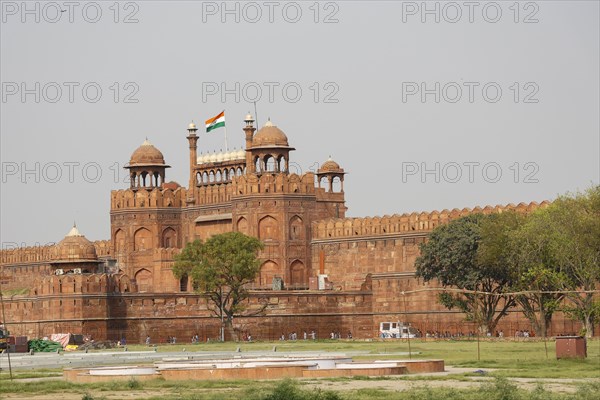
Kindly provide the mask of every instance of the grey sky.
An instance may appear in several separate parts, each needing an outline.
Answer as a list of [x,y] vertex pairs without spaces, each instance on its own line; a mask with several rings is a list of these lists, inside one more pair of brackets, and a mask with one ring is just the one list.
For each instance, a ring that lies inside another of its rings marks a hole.
[[[263,88],[257,106],[260,125],[270,116],[297,150],[290,159],[306,172],[331,156],[349,172],[345,184],[348,216],[366,216],[537,201],[599,183],[599,3],[595,1],[549,1],[527,2],[474,2],[471,10],[461,2],[427,2],[429,9],[439,8],[439,24],[435,14],[422,14],[422,2],[360,1],[313,2],[237,3],[239,12],[221,16],[222,2],[145,1],[121,2],[116,24],[114,2],[76,2],[73,8],[58,1],[64,12],[57,23],[53,7],[38,1],[39,24],[35,14],[23,14],[20,2],[3,2],[1,32],[1,157],[2,161],[1,236],[2,245],[46,243],[61,240],[74,220],[89,239],[109,239],[109,198],[111,189],[126,188],[124,164],[146,137],[164,153],[168,165],[167,178],[186,186],[188,169],[187,124],[193,119],[199,125],[225,108],[230,148],[243,145],[242,118],[254,106],[245,101],[256,97],[255,86]],[[200,135],[199,152],[224,149],[223,129]],[[217,84],[230,88],[223,103],[220,94],[206,93]],[[434,171],[438,162],[439,174],[420,175],[422,166]],[[102,97],[93,104],[94,86],[102,88]],[[98,8],[103,11],[98,23],[91,22]],[[21,98],[22,83],[33,92]],[[421,99],[421,84],[432,91]],[[435,102],[436,81],[439,85],[439,103]],[[87,97],[82,94],[82,87],[90,83]],[[263,16],[252,24],[258,8]],[[122,23],[127,15],[138,23]],[[35,171],[22,177],[23,167]],[[70,103],[68,84],[75,89]],[[275,87],[270,103],[268,85]],[[273,22],[269,22],[269,7],[273,7]],[[125,103],[127,94],[138,103]],[[303,93],[293,102],[298,86]],[[497,87],[503,96],[495,103]],[[63,89],[58,98],[54,83]],[[237,2],[226,3],[234,11]]]

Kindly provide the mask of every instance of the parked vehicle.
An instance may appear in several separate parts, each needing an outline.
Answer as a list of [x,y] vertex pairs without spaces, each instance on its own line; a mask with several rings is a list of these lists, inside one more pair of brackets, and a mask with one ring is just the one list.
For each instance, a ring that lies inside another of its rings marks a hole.
[[380,338],[414,338],[418,337],[418,331],[414,328],[401,322],[380,322]]

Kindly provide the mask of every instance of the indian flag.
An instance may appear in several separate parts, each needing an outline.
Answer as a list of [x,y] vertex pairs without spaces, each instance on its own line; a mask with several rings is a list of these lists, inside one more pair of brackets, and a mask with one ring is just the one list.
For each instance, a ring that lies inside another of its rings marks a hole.
[[213,130],[221,127],[225,127],[225,118],[224,111],[222,112],[216,116],[205,121],[206,127],[206,131],[207,133]]

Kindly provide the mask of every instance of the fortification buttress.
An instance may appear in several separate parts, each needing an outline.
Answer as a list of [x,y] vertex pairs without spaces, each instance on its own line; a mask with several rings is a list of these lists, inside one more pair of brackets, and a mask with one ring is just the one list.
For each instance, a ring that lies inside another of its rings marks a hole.
[[119,190],[111,192],[111,238],[118,267],[136,282],[140,291],[161,291],[174,290],[176,286],[171,273],[165,272],[165,266],[171,265],[171,260],[164,260],[159,249],[179,248],[184,245],[181,233],[181,207],[185,204],[186,190],[174,182],[165,183],[165,170],[170,167],[166,164],[162,153],[147,140],[132,154],[129,164],[124,167],[130,171],[130,188],[126,190]]

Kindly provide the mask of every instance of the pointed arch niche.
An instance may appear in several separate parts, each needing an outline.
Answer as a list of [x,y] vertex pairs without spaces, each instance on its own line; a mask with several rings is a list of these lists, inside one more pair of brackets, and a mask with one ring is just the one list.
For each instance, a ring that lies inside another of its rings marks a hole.
[[299,260],[295,260],[290,266],[290,285],[293,287],[303,287],[307,285],[307,277],[306,268],[303,262]]

